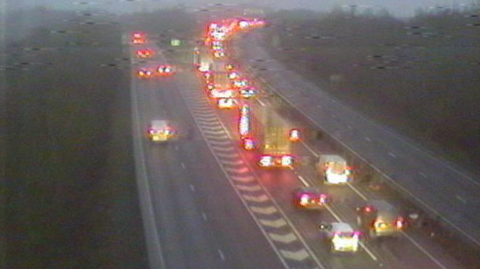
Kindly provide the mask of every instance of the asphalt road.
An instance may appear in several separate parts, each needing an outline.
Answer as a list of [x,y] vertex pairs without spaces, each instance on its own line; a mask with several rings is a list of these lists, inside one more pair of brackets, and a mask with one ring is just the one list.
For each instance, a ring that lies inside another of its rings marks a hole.
[[[132,93],[135,97],[134,112],[134,138],[136,146],[137,173],[151,268],[214,268],[283,268],[282,264],[234,191],[196,125],[179,92],[179,81],[190,75],[190,81],[196,81],[193,72],[187,73],[164,79],[140,80],[132,73]],[[149,143],[144,134],[150,120],[166,118],[178,124],[180,133],[188,134],[179,140],[164,145]],[[149,62],[157,65],[156,59]],[[187,87],[195,87],[195,84]]]
[[[205,96],[198,78],[192,70],[185,69],[169,78],[138,79],[133,72],[132,84],[135,151],[136,155],[137,175],[151,268],[368,268],[462,268],[439,247],[420,233],[408,232],[397,240],[389,240],[379,243],[366,243],[363,251],[355,255],[331,255],[319,235],[317,227],[320,222],[339,220],[355,223],[355,206],[362,202],[362,195],[369,198],[378,195],[369,190],[353,187],[320,186],[311,167],[303,166],[293,170],[261,170],[255,164],[255,154],[239,150],[235,135],[236,111],[218,111]],[[333,195],[335,201],[331,208],[322,212],[306,212],[295,209],[291,202],[291,191],[302,185],[302,181],[321,188]],[[150,120],[165,118],[176,123],[183,137],[177,141],[163,145],[149,143],[144,134]],[[301,144],[296,146],[295,153],[300,156],[313,155],[316,150],[330,150],[328,145],[309,145]],[[142,65],[165,63],[165,58],[159,57]]]
[[296,107],[302,109],[303,114],[320,127],[325,130],[346,147],[356,153],[369,163],[373,163],[376,168],[388,178],[399,188],[410,194],[420,204],[438,216],[446,223],[473,243],[480,246],[480,234],[478,230],[480,223],[480,198],[477,194],[480,190],[480,180],[464,172],[453,164],[436,158],[415,141],[410,140],[393,131],[378,125],[347,107],[311,83],[302,79],[299,75],[287,69],[279,62],[271,58],[267,52],[257,42],[257,32],[239,39],[242,49],[242,59],[247,62],[253,72],[262,78],[273,89],[289,100]]

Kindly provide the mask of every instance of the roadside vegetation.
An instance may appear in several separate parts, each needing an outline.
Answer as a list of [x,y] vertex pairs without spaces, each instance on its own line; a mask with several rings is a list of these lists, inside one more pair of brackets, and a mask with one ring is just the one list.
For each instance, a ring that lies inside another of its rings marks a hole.
[[[6,231],[8,247],[6,268],[63,268],[147,268],[143,230],[137,194],[132,149],[130,101],[130,73],[121,42],[122,31],[119,25],[106,14],[91,12],[80,13],[56,11],[42,8],[34,11],[25,11],[31,20],[44,20],[18,37],[7,48],[7,175]],[[12,16],[10,26],[22,20]]]
[[271,53],[288,67],[301,73],[305,78],[318,83],[326,90],[371,118],[413,138],[443,157],[454,161],[479,174],[480,140],[480,72],[480,23],[478,6],[461,10],[441,9],[431,12],[419,10],[417,15],[407,20],[393,17],[386,10],[349,10],[335,9],[328,13],[322,14],[304,10],[279,11],[270,15],[271,27],[267,28],[265,41]]

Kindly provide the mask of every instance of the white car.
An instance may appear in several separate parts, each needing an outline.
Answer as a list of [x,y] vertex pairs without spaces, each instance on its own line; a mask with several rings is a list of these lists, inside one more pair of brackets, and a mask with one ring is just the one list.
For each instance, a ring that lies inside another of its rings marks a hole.
[[321,155],[317,164],[317,173],[324,178],[323,179],[326,184],[345,184],[352,181],[352,170],[348,165],[345,159],[338,155]]
[[235,99],[231,98],[222,98],[217,101],[218,108],[223,109],[230,109],[236,107],[237,103]]
[[350,224],[342,222],[334,222],[329,224],[323,223],[319,225],[319,229],[324,233],[324,238],[330,245],[330,250],[335,253],[344,252],[348,252],[353,253],[357,252],[360,248],[360,232],[354,230]]

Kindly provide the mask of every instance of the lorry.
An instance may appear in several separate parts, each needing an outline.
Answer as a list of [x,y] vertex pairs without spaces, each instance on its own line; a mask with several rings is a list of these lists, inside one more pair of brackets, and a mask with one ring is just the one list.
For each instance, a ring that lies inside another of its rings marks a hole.
[[[292,156],[291,143],[288,136],[290,129],[289,124],[278,115],[272,107],[258,106],[254,108],[251,108],[249,121],[251,128],[241,136],[245,150],[247,146],[254,144],[256,149],[260,152],[260,156],[258,158],[258,165],[265,168],[274,167],[291,167],[294,162],[294,157]],[[240,124],[241,124],[245,121],[239,120]]]
[[348,183],[352,181],[352,173],[351,169],[348,165],[346,160],[342,157],[338,155],[334,154],[324,154],[320,155],[316,164],[316,169],[317,173],[323,180],[324,184],[344,184]]
[[235,90],[231,87],[231,83],[229,79],[228,78],[228,73],[224,71],[213,71],[212,78],[210,82],[212,86],[211,89],[206,88],[209,90],[209,96],[213,98],[233,98],[237,95]]
[[202,46],[203,47],[197,47],[194,49],[194,53],[193,58],[194,66],[201,72],[206,72],[211,71],[213,62],[213,57],[211,53],[206,48]]

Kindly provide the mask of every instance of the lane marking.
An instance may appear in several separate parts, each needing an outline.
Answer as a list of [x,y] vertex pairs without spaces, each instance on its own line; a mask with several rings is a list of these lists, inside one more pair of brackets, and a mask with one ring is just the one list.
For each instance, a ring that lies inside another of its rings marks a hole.
[[365,140],[369,142],[373,141],[368,137],[365,137]]
[[190,183],[190,188],[192,192],[195,192],[195,188],[193,184],[192,186]]
[[404,232],[401,233],[409,240],[419,249],[427,256],[439,267],[443,269],[447,269],[447,267],[446,267],[434,257],[424,248],[412,238],[406,233]]
[[236,185],[236,186],[239,190],[252,192],[254,191],[258,191],[262,190],[260,185],[247,186],[241,185]]
[[298,240],[294,233],[288,232],[290,233],[288,233],[284,235],[277,234],[273,233],[270,233],[268,234],[272,240],[283,243],[288,244],[294,241],[296,241]]
[[356,188],[350,183],[347,183],[347,187],[348,186],[359,196],[365,201],[366,201],[369,199]]
[[224,262],[226,258],[223,252],[221,251],[223,250],[218,249],[218,252],[220,257]]
[[302,140],[302,145],[304,145],[307,150],[313,155],[317,158],[319,157],[319,153],[318,155],[308,144],[303,141]]
[[467,203],[466,199],[459,195],[456,195],[456,199],[463,203],[463,204],[467,204]]
[[310,256],[306,250],[304,249],[302,249],[298,251],[292,251],[280,250],[281,253],[283,257],[289,259],[298,261],[302,261],[309,257]]
[[392,158],[396,158],[397,157],[394,153],[390,152],[388,152],[388,155],[392,157]]
[[186,167],[184,163],[182,161],[181,166],[183,169],[186,169]]
[[245,200],[259,203],[265,202],[270,200],[269,199],[265,194],[261,194],[263,195],[258,196],[242,195],[242,196]]
[[423,177],[426,178],[428,177],[425,173],[421,172],[418,173]]
[[310,186],[306,180],[301,176],[299,175],[298,177],[303,184],[307,187],[311,187]]
[[280,219],[274,220],[273,221],[267,220],[259,219],[259,222],[264,226],[272,227],[275,228],[279,228],[287,225],[287,222],[282,218],[278,218]]
[[175,148],[178,152],[179,150],[179,149],[178,145],[175,145]]
[[200,213],[202,214],[202,219],[203,217],[204,221],[207,221],[207,216],[204,212]]
[[258,103],[260,103],[260,105],[265,107],[267,105],[264,103],[259,99],[257,99]]

